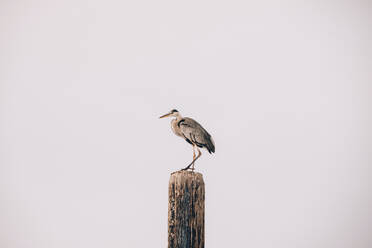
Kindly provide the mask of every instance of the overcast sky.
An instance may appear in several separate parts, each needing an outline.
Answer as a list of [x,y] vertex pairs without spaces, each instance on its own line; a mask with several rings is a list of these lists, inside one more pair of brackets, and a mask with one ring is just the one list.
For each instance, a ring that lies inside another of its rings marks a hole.
[[245,247],[270,248],[372,248],[371,124],[372,57],[371,4],[366,1],[236,1],[206,1],[150,0],[128,1],[69,0],[63,1],[31,0],[1,0],[0,8],[0,248],[7,248],[130,248],[167,247],[167,201],[169,174],[187,165],[192,159],[192,147],[170,131],[170,120],[157,118],[175,107],[184,116],[193,117],[211,133],[216,143],[216,153],[212,156],[205,151],[195,167],[203,174],[206,185],[206,248]]

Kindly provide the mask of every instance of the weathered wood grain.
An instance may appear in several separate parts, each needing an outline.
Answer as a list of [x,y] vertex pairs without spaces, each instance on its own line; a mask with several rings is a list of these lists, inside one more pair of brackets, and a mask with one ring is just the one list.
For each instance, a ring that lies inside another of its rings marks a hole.
[[179,171],[171,174],[169,185],[168,219],[168,248],[204,248],[204,230],[205,188],[202,174],[189,171]]

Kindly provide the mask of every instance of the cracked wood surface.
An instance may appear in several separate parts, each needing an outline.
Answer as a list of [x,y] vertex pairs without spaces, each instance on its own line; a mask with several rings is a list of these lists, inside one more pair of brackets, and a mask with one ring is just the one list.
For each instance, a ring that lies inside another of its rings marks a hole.
[[204,248],[204,212],[205,188],[202,174],[189,171],[178,171],[171,174],[169,185],[168,219],[168,248]]

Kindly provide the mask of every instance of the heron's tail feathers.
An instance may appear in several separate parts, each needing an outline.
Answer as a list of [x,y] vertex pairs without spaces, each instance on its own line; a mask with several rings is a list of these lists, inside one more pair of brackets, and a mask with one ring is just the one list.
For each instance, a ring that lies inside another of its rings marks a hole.
[[212,137],[209,137],[208,141],[206,145],[206,147],[209,153],[214,153],[215,151],[215,145],[213,140]]

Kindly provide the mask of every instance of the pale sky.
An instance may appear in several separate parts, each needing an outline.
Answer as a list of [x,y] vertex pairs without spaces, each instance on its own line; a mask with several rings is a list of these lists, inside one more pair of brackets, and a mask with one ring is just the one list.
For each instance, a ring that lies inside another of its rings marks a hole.
[[142,0],[138,1],[54,0],[1,0],[0,7],[0,248],[7,248],[142,248],[167,246],[167,204],[168,182],[170,173],[187,165],[192,159],[192,147],[171,132],[169,119],[159,120],[159,116],[176,107],[182,115],[194,118],[210,132],[216,142],[216,153],[212,156],[205,151],[196,164],[197,170],[203,173],[206,186],[206,248],[245,247],[270,248],[372,248],[371,124],[372,66],[371,4],[366,1],[213,1]]

